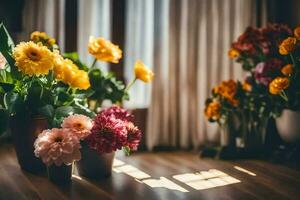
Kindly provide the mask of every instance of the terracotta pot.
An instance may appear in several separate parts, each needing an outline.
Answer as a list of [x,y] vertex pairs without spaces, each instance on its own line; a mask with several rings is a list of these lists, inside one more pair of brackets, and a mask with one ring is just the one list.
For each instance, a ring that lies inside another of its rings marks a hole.
[[115,153],[106,153],[99,155],[96,151],[91,149],[85,143],[83,144],[82,145],[82,150],[81,148],[82,157],[80,161],[76,162],[76,166],[78,173],[79,176],[85,177],[91,179],[102,179],[111,176],[112,170],[112,166]]
[[284,109],[281,115],[281,116],[276,119],[276,124],[278,132],[281,138],[285,141],[291,143],[299,142],[300,140],[300,112],[298,111],[293,111],[288,109]]
[[42,132],[44,129],[48,128],[48,124],[46,118],[39,117],[29,118],[21,117],[17,116],[13,116],[10,120],[10,127],[12,134],[17,157],[21,169],[34,173],[45,172],[46,168],[42,161],[34,155],[34,142],[38,134]]
[[48,175],[48,179],[52,182],[56,184],[61,185],[67,184],[71,182],[72,172],[72,165],[67,166],[67,165],[56,166],[55,164],[54,164],[47,168]]

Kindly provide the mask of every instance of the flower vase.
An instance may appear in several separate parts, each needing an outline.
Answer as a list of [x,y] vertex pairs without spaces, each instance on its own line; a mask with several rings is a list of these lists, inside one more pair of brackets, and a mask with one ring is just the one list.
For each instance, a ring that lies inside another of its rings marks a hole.
[[53,164],[47,168],[48,175],[48,179],[52,182],[58,185],[63,185],[67,184],[71,182],[72,170],[72,165],[66,165],[62,164],[61,166],[57,166],[54,164]]
[[46,118],[40,117],[33,117],[31,118],[21,117],[17,115],[10,118],[10,128],[12,133],[14,145],[18,161],[21,169],[34,173],[46,172],[46,168],[42,161],[34,155],[34,142],[38,135],[43,130],[48,128],[48,123]]
[[76,162],[76,166],[78,173],[79,176],[88,178],[89,179],[95,179],[97,180],[105,178],[111,176],[112,170],[113,158],[114,160],[115,153],[106,153],[100,154],[94,150],[89,148],[87,144],[83,142],[81,152],[82,156],[81,160]]
[[279,134],[282,139],[286,142],[291,143],[295,143],[300,141],[300,112],[298,111],[293,111],[288,109],[284,109],[280,117],[276,118],[276,126]]

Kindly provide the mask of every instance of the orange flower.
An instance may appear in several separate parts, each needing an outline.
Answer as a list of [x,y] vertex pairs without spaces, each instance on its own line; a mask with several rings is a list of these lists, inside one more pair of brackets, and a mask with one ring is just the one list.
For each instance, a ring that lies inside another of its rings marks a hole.
[[269,88],[269,92],[272,94],[276,95],[280,93],[285,89],[288,88],[289,84],[289,79],[285,77],[278,77],[276,78],[270,83]]
[[292,64],[288,64],[286,65],[281,69],[281,73],[287,76],[291,75],[293,71],[293,65]]
[[235,99],[235,97],[237,90],[237,84],[234,80],[231,80],[227,81],[223,81],[219,86],[214,88],[213,91],[215,94],[219,94],[220,95],[229,101],[233,106],[237,106],[239,103],[239,101]]
[[213,100],[213,101],[209,103],[205,109],[204,113],[205,115],[208,119],[217,120],[220,118],[220,112],[221,106],[219,102],[215,100]]
[[250,85],[247,81],[244,81],[242,87],[245,91],[250,92],[252,89],[251,83]]
[[294,29],[294,36],[298,39],[300,39],[300,27],[298,27]]
[[279,53],[282,55],[286,55],[290,53],[296,49],[297,43],[297,39],[294,37],[289,37],[284,40],[283,41],[279,46]]
[[233,59],[239,56],[240,54],[236,49],[232,48],[228,51],[228,54],[229,58]]

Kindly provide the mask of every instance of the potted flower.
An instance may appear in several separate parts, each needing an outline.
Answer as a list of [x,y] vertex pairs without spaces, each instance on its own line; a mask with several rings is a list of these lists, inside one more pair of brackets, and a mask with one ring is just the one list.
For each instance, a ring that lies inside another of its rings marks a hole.
[[92,179],[97,179],[106,177],[111,175],[112,168],[112,164],[114,156],[115,151],[123,149],[128,156],[131,150],[136,150],[140,141],[141,137],[141,133],[139,129],[134,125],[133,120],[133,116],[126,110],[117,106],[113,106],[99,112],[93,121],[93,126],[91,129],[91,134],[84,139],[82,143],[82,159],[76,163],[79,175]]
[[272,95],[281,97],[283,101],[282,105],[284,109],[280,117],[277,118],[276,121],[277,128],[280,135],[285,141],[291,143],[300,141],[300,128],[299,124],[300,116],[299,109],[300,111],[300,88],[299,83],[300,77],[299,70],[300,72],[299,66],[300,52],[299,48],[300,40],[300,26],[294,30],[294,34],[281,42],[279,46],[279,52],[284,58],[287,64],[281,69],[281,73],[275,78],[272,81],[269,85],[269,91]]
[[72,170],[72,166],[73,162],[81,159],[81,155],[80,148],[81,150],[80,140],[82,140],[86,137],[91,133],[92,124],[92,120],[88,117],[83,115],[78,114],[74,114],[65,118],[62,123],[60,128],[56,128],[44,130],[41,134],[39,134],[34,144],[35,150],[35,156],[42,158],[43,163],[47,165],[49,179],[55,183],[62,184],[70,182],[71,178]]
[[235,147],[235,138],[236,138],[240,128],[240,123],[239,119],[241,103],[243,92],[242,87],[240,83],[233,80],[229,80],[227,81],[222,81],[221,84],[213,88],[212,93],[212,97],[207,99],[206,102],[205,115],[210,122],[217,122],[221,129],[221,136],[220,140],[221,146],[226,146]]
[[22,169],[35,172],[43,170],[44,168],[41,162],[35,158],[33,151],[33,142],[38,135],[43,129],[57,127],[59,126],[63,118],[73,113],[84,113],[91,116],[94,114],[86,108],[86,96],[88,95],[86,91],[90,86],[89,78],[87,72],[77,67],[71,60],[63,58],[54,39],[42,32],[32,32],[30,41],[22,42],[15,46],[3,24],[0,24],[0,51],[6,62],[5,67],[0,69],[0,105],[1,121],[2,129],[5,130],[8,123],[2,121],[10,121],[10,127],[13,137],[18,160]]

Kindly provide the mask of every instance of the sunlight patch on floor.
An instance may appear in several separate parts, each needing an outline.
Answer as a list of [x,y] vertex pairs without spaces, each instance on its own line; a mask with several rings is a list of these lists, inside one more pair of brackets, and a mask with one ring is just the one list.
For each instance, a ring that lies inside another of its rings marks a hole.
[[141,181],[144,183],[149,186],[153,188],[164,188],[172,190],[175,190],[181,192],[189,192],[189,191],[180,186],[175,183],[164,177],[160,177],[160,179],[148,179]]
[[240,171],[248,174],[252,176],[256,176],[256,174],[250,171],[238,166],[234,166],[234,168]]
[[173,178],[197,190],[201,190],[218,187],[227,185],[241,182],[241,181],[221,171],[215,169],[211,169],[207,171],[201,171],[197,173],[188,173],[176,175],[173,176]]

